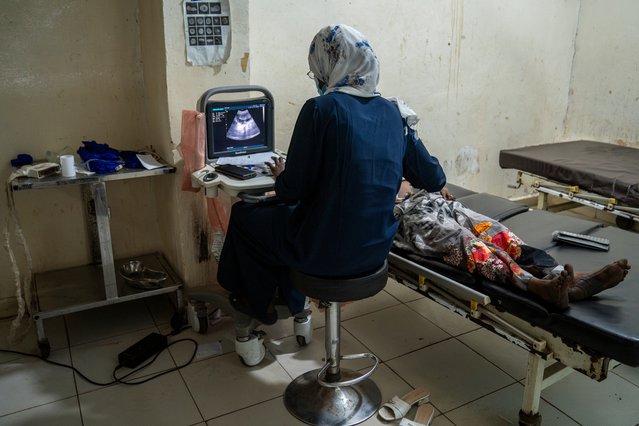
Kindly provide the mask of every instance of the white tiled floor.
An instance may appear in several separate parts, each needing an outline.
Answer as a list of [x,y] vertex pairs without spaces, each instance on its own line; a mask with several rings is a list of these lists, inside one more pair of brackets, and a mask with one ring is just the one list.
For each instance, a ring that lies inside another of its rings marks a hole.
[[[323,352],[324,321],[321,313],[314,312],[315,331],[312,344],[299,350],[292,332],[291,320],[265,328],[268,356],[258,367],[246,368],[234,352],[234,331],[231,319],[223,316],[204,336],[187,330],[169,341],[189,336],[201,344],[194,362],[178,371],[169,373],[146,383],[133,386],[121,384],[101,387],[88,383],[72,371],[32,358],[0,353],[0,425],[235,425],[302,425],[285,410],[282,397],[286,385],[297,375],[320,366]],[[419,386],[428,387],[436,412],[433,426],[517,424],[517,414],[521,404],[527,356],[525,351],[399,284],[390,281],[385,290],[373,298],[345,306],[342,321],[343,353],[372,351],[384,361],[373,376],[385,401]],[[46,320],[45,327],[52,346],[51,360],[71,364],[95,381],[109,382],[119,352],[151,332],[169,333],[172,311],[166,298],[157,297]],[[544,390],[541,403],[544,425],[639,425],[639,369],[618,365],[602,383],[576,373]],[[194,344],[182,341],[160,355],[155,363],[135,377],[141,378],[187,362]],[[24,341],[10,349],[38,353],[34,330]],[[10,322],[0,322],[0,348],[9,348],[5,340]],[[364,425],[387,424],[373,416]],[[356,369],[366,367],[368,363],[360,361],[349,366]],[[406,416],[412,419],[414,409]]]

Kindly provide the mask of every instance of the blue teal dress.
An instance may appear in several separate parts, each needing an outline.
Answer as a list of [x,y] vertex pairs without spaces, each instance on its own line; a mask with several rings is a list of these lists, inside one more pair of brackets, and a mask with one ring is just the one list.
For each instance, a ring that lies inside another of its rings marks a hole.
[[445,175],[437,159],[431,156],[411,128],[406,127],[396,106],[381,96],[367,98],[335,92],[307,100],[299,114],[290,143],[285,170],[276,180],[275,191],[280,202],[264,205],[254,205],[238,202],[233,207],[218,270],[218,281],[222,286],[243,299],[258,316],[265,313],[277,291],[287,301],[292,314],[303,310],[304,296],[290,286],[288,278],[290,269],[321,277],[342,277],[365,273],[381,265],[388,254],[398,225],[393,213],[394,204],[403,176],[414,186],[431,192],[440,190],[445,184]]

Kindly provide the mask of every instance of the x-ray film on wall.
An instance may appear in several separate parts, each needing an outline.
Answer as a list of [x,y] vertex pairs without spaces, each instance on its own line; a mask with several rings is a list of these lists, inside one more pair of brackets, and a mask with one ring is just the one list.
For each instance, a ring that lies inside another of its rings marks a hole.
[[193,65],[202,65],[207,66],[224,64],[230,55],[231,37],[230,9],[228,0],[215,1],[217,2],[203,1],[183,1],[185,34],[187,61]]

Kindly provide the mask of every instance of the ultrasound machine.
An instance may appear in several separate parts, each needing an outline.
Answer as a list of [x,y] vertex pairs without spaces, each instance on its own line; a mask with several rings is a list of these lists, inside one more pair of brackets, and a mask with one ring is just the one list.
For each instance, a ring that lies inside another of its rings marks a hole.
[[[266,88],[259,86],[235,86],[209,89],[200,98],[197,105],[198,111],[205,113],[206,131],[205,168],[192,173],[192,185],[197,188],[202,187],[207,197],[216,197],[219,190],[241,198],[248,196],[245,200],[250,201],[251,197],[272,189],[274,181],[269,168],[264,163],[272,161],[272,156],[286,156],[274,150],[274,103],[272,95]],[[239,92],[259,92],[263,96],[234,100],[210,100],[216,95]]]
[[[205,114],[206,130],[205,167],[191,174],[191,181],[193,188],[204,188],[206,197],[216,197],[220,190],[245,202],[255,203],[267,200],[265,193],[273,189],[275,181],[264,161],[272,161],[273,156],[285,157],[285,154],[274,150],[274,103],[272,95],[266,88],[259,86],[234,86],[209,89],[198,99],[197,110]],[[235,349],[244,365],[251,366],[259,364],[265,356],[262,331],[258,329],[261,323],[237,309],[237,300],[223,290],[199,287],[188,290],[187,320],[196,332],[205,333],[208,327],[210,312],[214,313],[220,310],[233,316],[235,324]],[[299,346],[307,346],[312,340],[311,312],[307,301],[306,309],[294,316],[294,333]],[[217,94],[259,92],[263,96],[229,100],[210,100]],[[285,302],[276,299],[273,303],[279,319],[286,319],[292,316]]]

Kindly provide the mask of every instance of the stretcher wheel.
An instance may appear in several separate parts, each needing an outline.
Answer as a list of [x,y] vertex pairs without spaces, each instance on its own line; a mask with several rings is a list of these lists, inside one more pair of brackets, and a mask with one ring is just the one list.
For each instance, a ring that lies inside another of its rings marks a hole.
[[542,422],[542,417],[541,413],[528,414],[521,410],[519,412],[519,426],[541,426]]
[[50,354],[51,347],[50,346],[49,340],[46,338],[43,339],[38,341],[38,346],[42,358],[48,358]]
[[297,342],[299,346],[303,347],[307,345],[306,339],[304,336],[298,335],[296,337]]
[[634,224],[634,220],[623,216],[617,216],[615,220],[616,223],[618,227],[622,229],[627,230],[632,228]]

